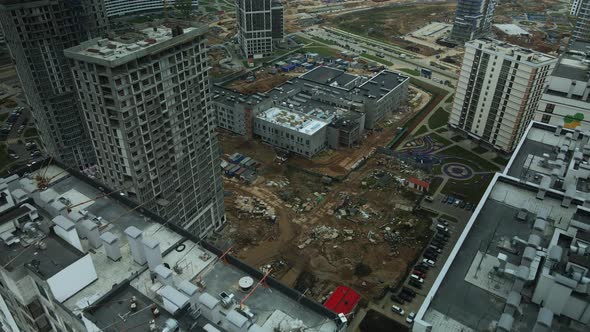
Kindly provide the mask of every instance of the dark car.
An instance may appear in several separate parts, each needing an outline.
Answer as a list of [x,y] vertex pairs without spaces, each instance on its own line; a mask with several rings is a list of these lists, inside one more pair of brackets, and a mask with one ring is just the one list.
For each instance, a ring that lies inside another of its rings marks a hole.
[[423,266],[417,265],[414,267],[414,270],[421,271],[419,272],[425,273],[429,270]]
[[402,300],[408,302],[410,302],[414,299],[407,293],[401,293],[397,296]]
[[468,203],[465,208],[465,209],[469,211],[473,209],[474,204],[470,203]]
[[406,292],[410,294],[411,296],[415,296],[416,294],[417,293],[413,290],[407,287],[402,287],[402,292]]
[[392,301],[401,305],[402,305],[406,302],[405,301],[396,295],[394,294],[395,295],[391,295],[391,299]]
[[441,203],[446,203],[449,198],[448,194],[447,196],[446,194],[441,201]]
[[418,281],[412,280],[410,280],[409,283],[409,285],[418,289],[422,289],[422,283],[421,285]]
[[456,199],[452,196],[449,196],[446,203],[449,204],[453,204],[455,200]]
[[430,260],[435,261],[437,260],[437,256],[436,255],[428,254],[424,254],[423,257]]
[[463,209],[465,209],[465,208],[467,204],[467,202],[463,201],[460,205],[459,207]]

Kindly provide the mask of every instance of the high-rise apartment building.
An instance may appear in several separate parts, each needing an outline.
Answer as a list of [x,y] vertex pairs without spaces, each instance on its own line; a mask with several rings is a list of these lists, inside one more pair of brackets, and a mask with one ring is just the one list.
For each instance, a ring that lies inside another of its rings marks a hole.
[[497,2],[497,0],[459,0],[458,2],[454,21],[450,36],[450,39],[457,42],[462,43],[478,38],[485,37],[491,33],[491,29],[493,16]]
[[577,16],[579,12],[580,6],[583,1],[584,0],[572,0],[571,3],[570,12],[568,13],[573,16]]
[[70,1],[52,0],[24,1],[2,0],[0,4],[0,23],[26,97],[28,103],[31,107],[33,118],[44,146],[47,153],[69,166],[86,166],[95,162],[94,152],[83,122],[75,88],[67,60],[62,53],[64,49],[77,45],[83,41],[97,36],[106,31],[107,23],[102,0],[86,0]]
[[160,26],[106,39],[95,39],[64,51],[70,59],[73,75],[97,156],[98,178],[108,186],[119,189],[131,198],[162,217],[198,235],[203,235],[223,224],[224,216],[222,183],[214,116],[211,101],[205,38],[206,27],[194,26],[184,28]]
[[485,144],[502,151],[509,152],[513,151],[528,123],[532,119],[537,108],[548,76],[556,63],[556,58],[499,41],[487,39],[479,39],[466,43],[465,53],[449,123],[452,128],[462,131]]
[[576,22],[572,35],[572,39],[579,40],[590,41],[590,0],[580,0],[579,8],[578,10]]
[[237,25],[238,35],[238,41],[243,54],[249,58],[262,58],[272,55],[273,51],[273,42],[281,41],[284,37],[283,6],[279,0],[236,0]]

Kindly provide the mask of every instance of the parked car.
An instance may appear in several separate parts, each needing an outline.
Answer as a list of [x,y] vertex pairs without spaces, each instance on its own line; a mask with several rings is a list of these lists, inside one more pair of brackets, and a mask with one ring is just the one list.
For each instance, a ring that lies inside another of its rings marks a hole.
[[398,296],[400,299],[406,302],[410,302],[414,299],[413,298],[409,293],[400,293]]
[[425,199],[427,202],[433,202],[434,200],[432,196],[426,196]]
[[414,280],[410,280],[409,283],[409,285],[418,289],[422,289],[422,284]]
[[419,271],[425,274],[428,270],[427,268],[421,265],[416,265],[414,268],[415,271]]
[[436,255],[426,253],[422,256],[425,258],[433,261],[436,261],[438,257]]
[[412,272],[413,275],[416,275],[422,278],[425,278],[426,276],[427,275],[423,272],[419,270],[415,269]]
[[434,267],[435,266],[435,262],[433,260],[427,259],[423,259],[422,262],[427,265],[431,267]]
[[441,224],[437,224],[437,230],[442,231],[448,232],[448,228],[445,226]]
[[465,208],[465,209],[469,211],[473,209],[474,205],[475,204],[469,203],[468,202]]
[[421,285],[424,281],[424,279],[417,275],[413,274],[411,275],[410,276],[410,280],[413,280],[419,282]]
[[408,324],[413,324],[415,316],[416,315],[415,312],[412,312],[407,316],[406,321]]
[[447,220],[443,218],[439,218],[438,220],[438,224],[442,225],[446,227],[450,224],[449,223],[448,220]]
[[456,199],[452,196],[449,196],[447,200],[447,204],[453,204],[455,200]]
[[439,247],[435,245],[431,244],[428,248],[428,249],[433,250],[438,253],[441,253],[442,251],[443,250]]
[[414,297],[416,294],[416,292],[411,289],[406,287],[402,287],[402,292],[404,292],[408,293],[412,296]]
[[446,203],[449,198],[448,194],[447,196],[446,194],[441,201],[441,203]]
[[404,311],[402,308],[395,305],[392,305],[391,310],[392,308],[392,311],[401,315],[404,315],[405,312]]
[[18,155],[14,153],[10,153],[9,156],[14,159],[19,159],[19,156]]
[[401,298],[394,294],[394,295],[391,296],[391,299],[392,301],[401,305],[405,304],[405,301]]

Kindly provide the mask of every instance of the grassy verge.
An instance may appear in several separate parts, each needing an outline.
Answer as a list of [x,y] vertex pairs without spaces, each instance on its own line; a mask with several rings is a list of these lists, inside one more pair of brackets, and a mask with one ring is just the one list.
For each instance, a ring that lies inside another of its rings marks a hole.
[[330,45],[338,45],[338,43],[332,40],[330,40],[318,37],[313,37],[312,40],[325,44]]
[[459,142],[465,139],[466,138],[461,135],[456,135],[452,137],[451,140],[455,142]]
[[330,47],[316,44],[315,44],[308,46],[301,49],[302,52],[309,53],[316,53],[320,55],[321,56],[327,56],[336,57],[339,55],[339,51]]
[[0,116],[0,123],[4,122],[9,116],[9,113],[1,113]]
[[387,66],[391,66],[394,64],[386,60],[371,54],[363,53],[362,56],[363,57],[382,64]]
[[27,128],[23,134],[25,138],[33,137],[38,136],[37,130],[34,128]]
[[438,142],[444,145],[445,146],[451,145],[452,143],[452,142],[448,140],[437,134],[433,133],[432,133],[428,135],[430,136],[430,137],[437,142]]
[[481,154],[488,152],[488,150],[480,146],[478,146],[472,149],[472,150],[474,153]]
[[473,176],[470,180],[464,181],[453,180],[449,180],[445,186],[441,191],[441,193],[446,194],[454,194],[458,193],[468,202],[474,203],[478,203],[481,198],[485,192],[494,174],[480,174]]
[[430,117],[428,121],[428,125],[431,129],[435,129],[446,125],[448,122],[450,114],[439,107]]
[[2,168],[12,162],[8,154],[7,148],[5,144],[0,144],[0,168]]
[[429,192],[428,190],[429,195],[433,195],[442,183],[443,182],[443,178],[441,177],[436,177],[430,181]]
[[449,129],[445,127],[442,127],[438,129],[435,131],[438,133],[444,133],[449,131]]
[[424,125],[420,127],[414,134],[414,136],[419,136],[427,132],[428,132],[428,128]]
[[499,164],[504,165],[504,166],[508,164],[509,160],[509,159],[498,156],[492,159],[495,163]]
[[407,68],[401,68],[398,70],[408,74],[416,76],[420,76],[420,72],[418,70]]

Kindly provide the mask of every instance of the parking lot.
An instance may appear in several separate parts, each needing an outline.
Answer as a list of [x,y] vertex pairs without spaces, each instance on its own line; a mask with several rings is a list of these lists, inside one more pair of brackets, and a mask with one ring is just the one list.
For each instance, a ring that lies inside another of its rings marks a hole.
[[[421,276],[422,282],[412,282],[409,280],[417,278],[411,276],[414,271],[410,271],[410,274],[399,290],[389,292],[380,302],[380,307],[396,320],[409,326],[410,325],[406,320],[409,314],[417,312],[433,284],[441,269],[464,228],[472,212],[455,206],[457,204],[452,204],[442,203],[442,198],[447,195],[439,195],[431,202],[422,201],[430,205],[446,212],[442,214],[454,216],[457,219],[448,219],[441,215],[433,220],[433,228],[437,230],[431,241],[431,244],[435,243],[440,250],[433,258],[432,253],[433,249],[426,248],[422,256],[418,261],[416,265],[420,266],[426,252],[430,253],[429,258],[435,260],[434,265],[426,269],[421,268],[425,273]],[[408,289],[415,294],[413,298],[405,296],[407,298],[400,300],[400,291],[403,292],[404,288]],[[404,310],[404,315],[395,312],[392,308],[394,305]],[[446,233],[448,236],[446,241],[437,239],[445,236],[436,234]],[[446,228],[446,230],[440,228]]]
[[[450,204],[448,203],[449,199],[449,195],[438,194],[433,197],[432,202],[425,199],[420,203],[420,207],[427,210],[437,213],[450,216],[458,220],[468,220],[473,212],[473,208],[474,209],[478,202],[467,202],[471,204],[471,209],[466,209],[467,205],[461,208],[461,203],[457,204],[456,205],[455,201]],[[462,198],[460,201],[464,201]]]

